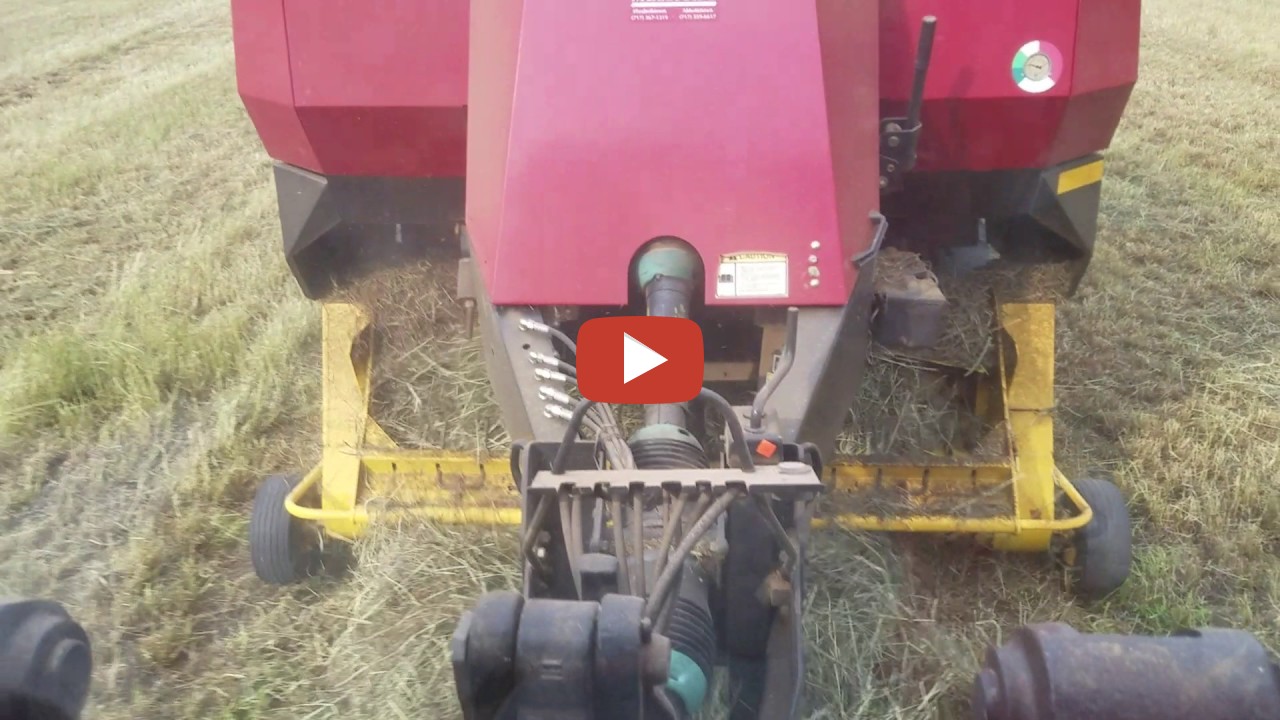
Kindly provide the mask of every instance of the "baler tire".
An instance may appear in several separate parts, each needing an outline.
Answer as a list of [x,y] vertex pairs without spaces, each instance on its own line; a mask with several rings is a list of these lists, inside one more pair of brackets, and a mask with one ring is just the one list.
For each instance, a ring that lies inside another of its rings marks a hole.
[[1122,586],[1130,575],[1132,562],[1132,533],[1127,501],[1121,490],[1109,481],[1091,478],[1075,481],[1075,487],[1093,511],[1093,517],[1084,527],[1077,530],[1072,540],[1075,556],[1072,569],[1073,591],[1085,600],[1096,601],[1104,599]]
[[301,480],[301,475],[274,475],[266,478],[260,486],[254,498],[248,530],[250,554],[255,573],[262,582],[275,585],[288,585],[300,579],[305,569],[305,560],[308,555],[301,546],[306,527],[286,511],[285,499]]

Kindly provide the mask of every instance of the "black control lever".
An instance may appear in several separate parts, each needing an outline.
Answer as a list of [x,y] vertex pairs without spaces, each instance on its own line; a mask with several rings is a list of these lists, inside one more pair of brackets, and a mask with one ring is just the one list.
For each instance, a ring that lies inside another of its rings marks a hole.
[[752,405],[749,430],[757,432],[762,430],[766,404],[781,382],[789,372],[794,362],[797,341],[799,308],[793,306],[788,308],[786,322],[786,335],[784,343],[782,357],[778,368],[774,371],[765,385],[756,396]]
[[881,120],[880,166],[880,183],[882,191],[900,190],[902,174],[914,168],[916,160],[916,152],[921,126],[921,116],[926,78],[930,63],[937,22],[935,15],[923,17],[915,60],[913,80],[906,117]]
[[920,124],[920,117],[926,78],[930,61],[936,26],[936,16],[926,16],[923,20],[918,44],[914,70],[913,84],[908,107],[906,127],[910,129],[916,129]]

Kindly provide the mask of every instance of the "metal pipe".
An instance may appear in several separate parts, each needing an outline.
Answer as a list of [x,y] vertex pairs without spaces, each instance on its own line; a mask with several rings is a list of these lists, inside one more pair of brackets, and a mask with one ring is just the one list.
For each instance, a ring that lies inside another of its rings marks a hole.
[[740,420],[732,407],[724,397],[705,387],[699,393],[699,398],[715,406],[724,420],[730,432],[733,443],[733,450],[737,453],[741,469],[745,472],[754,472],[755,468],[750,449],[747,444],[744,431]]
[[559,340],[576,356],[576,343],[565,333],[556,328],[546,324],[526,318],[522,318],[519,322],[520,328],[550,335]]
[[525,530],[521,545],[521,556],[528,559],[530,563],[535,562],[532,552],[539,530],[544,521],[550,509],[550,495],[543,495],[539,499],[532,516]]
[[551,471],[552,475],[560,475],[564,473],[567,465],[570,449],[577,439],[582,423],[587,411],[597,403],[584,397],[575,407],[569,419],[562,439],[552,463]]
[[[1075,508],[1078,514],[1068,517],[1041,519],[1019,518],[1015,516],[988,518],[959,518],[951,516],[918,516],[895,518],[847,513],[812,519],[811,527],[820,529],[834,525],[850,529],[878,531],[946,533],[1005,534],[1031,530],[1062,532],[1077,530],[1090,522],[1093,516],[1092,509],[1069,480],[1059,472],[1054,472],[1054,481]],[[447,524],[521,525],[523,512],[517,507],[470,507],[454,505],[428,505],[390,509],[370,509],[363,504],[346,510],[301,505],[302,498],[321,481],[323,464],[318,462],[284,500],[286,511],[297,519],[325,523],[330,534],[346,539],[352,539],[350,531],[342,528],[347,524],[362,525],[376,519],[391,521],[407,517],[424,518]],[[715,395],[726,407],[727,402]]]
[[641,597],[645,595],[647,582],[644,552],[643,535],[643,518],[644,512],[642,491],[633,491],[632,498],[632,513],[631,517],[633,542],[635,549],[637,570],[636,577],[635,594]]
[[571,495],[571,510],[570,515],[571,527],[573,534],[572,542],[575,554],[580,558],[585,544],[582,534],[583,528],[582,505],[582,496],[574,491]]
[[633,573],[628,561],[628,554],[624,530],[624,520],[621,499],[614,494],[610,499],[610,512],[612,523],[612,531],[615,548],[615,553],[622,571],[619,578],[620,592],[624,594],[631,594],[633,585]]
[[534,372],[535,376],[542,380],[549,380],[563,383],[567,383],[573,379],[564,373],[541,367],[535,367]]
[[660,576],[664,568],[667,556],[674,538],[685,505],[686,497],[683,492],[678,492],[675,500],[672,504],[665,522],[662,536],[655,559],[654,572],[655,576]]
[[553,356],[530,350],[529,355],[530,362],[536,366],[540,365],[554,368],[561,373],[570,378],[576,378],[576,367]]
[[679,575],[683,562],[700,539],[727,509],[730,504],[742,493],[735,488],[724,492],[691,527],[689,532],[677,547],[664,571],[655,582],[653,592],[647,597],[644,615],[652,621],[673,587],[675,578]]
[[786,319],[786,334],[783,349],[783,353],[779,367],[774,371],[765,385],[757,394],[752,405],[750,423],[752,430],[762,430],[765,406],[768,400],[791,369],[794,363],[798,330],[798,317],[799,309],[793,306],[788,308]]
[[559,509],[562,539],[564,540],[570,571],[578,599],[582,599],[581,575],[580,577],[578,559],[573,541],[575,534],[572,529],[571,508],[572,503],[569,492],[561,491],[559,498]]
[[988,650],[985,664],[974,681],[972,703],[974,720],[1274,720],[1280,716],[1280,670],[1263,645],[1248,632],[1220,629],[1187,631],[1167,637],[1083,634],[1060,622],[1020,627],[1004,645]]

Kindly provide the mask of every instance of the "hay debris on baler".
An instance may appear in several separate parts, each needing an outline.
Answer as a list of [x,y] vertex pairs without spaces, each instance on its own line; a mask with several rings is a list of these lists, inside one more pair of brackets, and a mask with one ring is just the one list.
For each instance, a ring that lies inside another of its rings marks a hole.
[[[572,621],[581,632],[520,637],[520,657],[568,660],[589,649],[628,660],[614,669],[631,685],[666,689],[610,699],[619,714],[653,702],[669,713],[694,713],[711,664],[726,662],[746,717],[791,717],[800,689],[804,554],[810,528],[833,524],[866,530],[971,534],[1000,549],[1061,554],[1075,590],[1090,598],[1115,591],[1130,570],[1129,523],[1123,495],[1103,479],[1068,480],[1054,464],[1054,305],[1074,293],[1093,253],[1103,158],[1137,76],[1138,0],[1056,0],[1033,7],[1001,0],[979,12],[960,0],[781,4],[757,0],[573,5],[530,0],[498,4],[449,0],[389,5],[232,0],[240,93],[275,166],[286,258],[305,295],[320,302],[324,325],[321,460],[304,475],[270,477],[256,499],[249,537],[255,568],[266,582],[290,583],[310,564],[309,527],[351,541],[376,520],[413,516],[444,522],[520,524],[525,595],[482,601],[457,639],[459,690],[470,717],[492,717],[467,690],[496,658],[483,655],[528,629]],[[623,408],[579,398],[575,336],[586,321],[620,314],[689,318],[703,328],[705,388],[689,401]],[[526,704],[590,702],[567,691],[589,669],[563,664],[558,674],[525,666]]]

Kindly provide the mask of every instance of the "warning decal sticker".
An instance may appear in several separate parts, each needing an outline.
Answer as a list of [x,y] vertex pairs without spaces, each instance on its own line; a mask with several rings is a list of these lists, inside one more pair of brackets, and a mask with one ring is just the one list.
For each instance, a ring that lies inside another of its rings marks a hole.
[[646,22],[675,20],[684,21],[716,20],[717,14],[718,0],[630,0],[631,16],[632,21]]
[[788,259],[785,253],[744,252],[721,256],[716,279],[716,298],[783,298],[788,296]]

